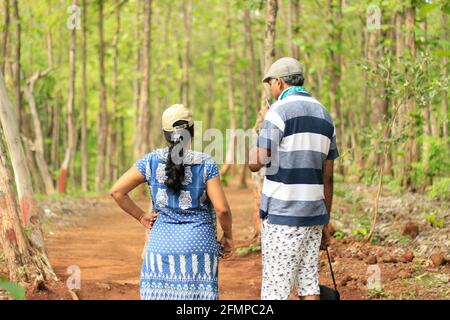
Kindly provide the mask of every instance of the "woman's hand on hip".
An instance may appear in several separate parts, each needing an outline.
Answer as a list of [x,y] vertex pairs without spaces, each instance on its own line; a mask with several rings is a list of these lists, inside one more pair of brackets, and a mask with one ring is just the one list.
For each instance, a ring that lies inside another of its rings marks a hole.
[[152,214],[145,213],[147,214],[144,214],[140,217],[139,222],[147,229],[151,230],[153,226],[156,221],[157,217],[158,214],[155,212],[150,213]]

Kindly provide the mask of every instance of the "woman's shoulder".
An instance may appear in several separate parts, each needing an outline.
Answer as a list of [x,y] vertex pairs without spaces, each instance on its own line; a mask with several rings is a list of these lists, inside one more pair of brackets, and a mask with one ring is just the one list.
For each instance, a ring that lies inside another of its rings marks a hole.
[[195,165],[196,164],[200,165],[209,163],[214,162],[213,158],[208,154],[203,152],[193,150],[189,150],[185,156],[184,160],[185,164]]

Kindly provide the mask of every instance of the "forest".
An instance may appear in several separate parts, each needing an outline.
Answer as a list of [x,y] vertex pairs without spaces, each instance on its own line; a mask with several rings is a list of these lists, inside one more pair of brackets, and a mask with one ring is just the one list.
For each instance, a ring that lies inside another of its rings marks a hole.
[[[259,132],[266,109],[266,100],[274,102],[262,80],[264,73],[276,59],[287,56],[299,59],[305,70],[305,88],[329,110],[334,120],[340,157],[335,161],[335,201],[332,217],[334,244],[332,255],[342,297],[350,299],[449,299],[450,259],[450,152],[448,104],[450,42],[449,25],[450,4],[444,0],[159,0],[1,0],[0,12],[0,298],[55,299],[136,299],[137,272],[127,272],[130,264],[138,271],[145,232],[111,204],[108,193],[113,183],[140,158],[150,151],[165,145],[161,132],[161,113],[170,105],[181,103],[190,109],[203,130],[213,129],[225,136],[222,146],[226,159],[217,159],[233,213],[237,249],[232,261],[224,261],[220,277],[228,286],[223,296],[230,299],[256,299],[260,285],[259,270],[251,271],[241,283],[229,283],[239,274],[231,265],[254,269],[260,259],[260,244],[257,214],[262,181],[260,175],[250,173],[246,163],[235,163],[237,146],[232,134],[241,129]],[[71,265],[78,265],[82,271],[82,289],[67,289],[65,279],[75,276]],[[370,269],[374,265],[381,274],[382,286],[371,287]],[[149,206],[148,192],[142,188],[133,195],[144,206]],[[321,279],[330,284],[329,273],[322,257]],[[125,256],[107,252],[118,246],[126,253],[127,264],[119,261]],[[122,235],[134,241],[122,244],[117,223],[127,227]],[[204,140],[196,147],[203,148],[208,140],[200,130],[194,134]],[[101,278],[95,270],[95,263],[102,265]],[[251,142],[245,142],[245,153],[251,146]],[[120,264],[127,274],[120,274]]]

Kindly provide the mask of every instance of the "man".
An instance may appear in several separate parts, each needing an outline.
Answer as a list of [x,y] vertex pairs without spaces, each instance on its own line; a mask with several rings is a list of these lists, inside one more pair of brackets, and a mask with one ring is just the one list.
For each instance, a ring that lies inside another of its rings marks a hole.
[[262,246],[263,274],[261,300],[288,299],[294,283],[297,288],[299,299],[316,300],[320,298],[318,266],[320,249],[328,245],[330,238],[328,225],[332,202],[333,184],[333,162],[339,155],[336,143],[335,128],[329,112],[303,88],[304,79],[302,65],[295,59],[286,57],[274,62],[262,81],[268,84],[274,97],[278,99],[267,111],[261,132],[258,137],[256,146],[250,153],[250,170],[255,172],[265,167],[265,175],[260,206]]

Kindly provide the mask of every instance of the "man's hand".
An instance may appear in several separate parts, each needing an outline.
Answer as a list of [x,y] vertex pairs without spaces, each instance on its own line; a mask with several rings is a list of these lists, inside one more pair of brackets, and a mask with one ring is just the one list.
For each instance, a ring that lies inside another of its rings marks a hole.
[[221,244],[223,245],[224,249],[222,256],[222,258],[226,259],[232,256],[234,248],[234,245],[233,240],[234,239],[223,236],[220,241]]
[[139,222],[146,228],[150,230],[151,230],[157,218],[157,213],[155,212],[150,213],[152,214],[145,214],[140,217]]
[[323,226],[322,237],[320,249],[322,250],[326,250],[326,248],[330,245],[332,236],[330,230],[329,224],[327,224]]

